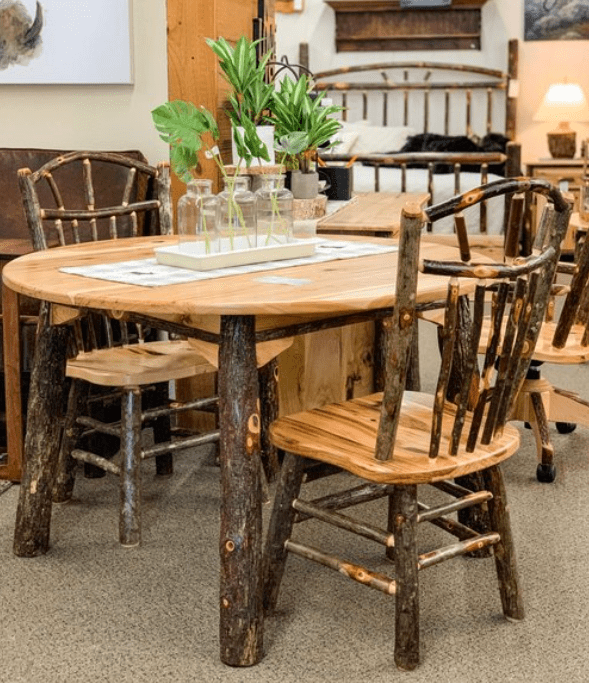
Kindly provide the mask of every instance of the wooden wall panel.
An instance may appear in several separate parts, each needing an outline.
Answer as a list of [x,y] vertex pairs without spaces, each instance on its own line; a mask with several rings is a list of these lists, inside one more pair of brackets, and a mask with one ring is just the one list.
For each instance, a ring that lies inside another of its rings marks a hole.
[[[243,35],[253,38],[253,22],[258,13],[258,0],[167,0],[168,42],[168,98],[188,100],[197,105],[202,105],[215,114],[221,130],[220,148],[225,162],[230,164],[230,132],[227,118],[223,111],[225,98],[226,85],[217,67],[216,56],[206,44],[205,39],[223,37],[233,42]],[[180,399],[214,394],[215,377],[208,376],[177,383],[177,394]],[[219,174],[214,161],[202,159],[199,176],[215,179],[215,191],[219,191]],[[182,417],[181,424],[186,426],[210,428],[213,418],[204,415],[202,421],[187,415]],[[172,197],[174,208],[179,198],[185,191],[185,185],[172,176]]]

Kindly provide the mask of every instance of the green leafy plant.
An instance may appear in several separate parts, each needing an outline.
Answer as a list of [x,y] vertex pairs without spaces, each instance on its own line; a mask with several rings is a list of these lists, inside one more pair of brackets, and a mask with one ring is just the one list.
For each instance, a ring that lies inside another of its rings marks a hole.
[[258,62],[256,47],[260,41],[252,41],[242,35],[233,48],[223,37],[216,40],[206,39],[208,45],[218,57],[223,76],[231,87],[228,99],[231,109],[225,110],[232,124],[232,133],[239,157],[249,166],[254,158],[270,161],[270,156],[266,146],[259,138],[256,131],[256,126],[266,122],[266,114],[274,92],[273,85],[265,81],[266,65],[271,56],[271,52],[266,53]]
[[163,104],[151,111],[152,119],[161,139],[170,146],[170,157],[172,169],[181,180],[186,183],[193,179],[195,170],[198,165],[200,152],[203,147],[214,157],[224,173],[224,166],[214,142],[219,139],[219,130],[216,122],[211,113],[204,107],[197,108],[193,103],[180,100],[174,100]]
[[296,81],[287,76],[281,81],[280,86],[274,93],[271,105],[272,121],[275,126],[275,137],[278,142],[277,148],[295,160],[296,166],[305,174],[313,171],[318,147],[328,142],[341,127],[341,122],[330,117],[344,108],[333,105],[322,106],[323,93],[313,99],[310,95],[312,83],[307,75],[303,75]]

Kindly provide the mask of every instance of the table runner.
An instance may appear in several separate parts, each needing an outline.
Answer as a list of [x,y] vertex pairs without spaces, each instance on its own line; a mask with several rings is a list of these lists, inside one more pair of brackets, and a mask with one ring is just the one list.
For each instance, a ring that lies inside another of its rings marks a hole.
[[71,266],[60,268],[61,272],[110,281],[149,287],[162,286],[252,273],[269,271],[303,265],[314,264],[333,260],[346,259],[398,251],[396,243],[386,244],[378,244],[371,242],[330,240],[318,239],[315,254],[305,257],[225,268],[208,271],[199,271],[159,264],[155,258],[142,259],[88,266]]

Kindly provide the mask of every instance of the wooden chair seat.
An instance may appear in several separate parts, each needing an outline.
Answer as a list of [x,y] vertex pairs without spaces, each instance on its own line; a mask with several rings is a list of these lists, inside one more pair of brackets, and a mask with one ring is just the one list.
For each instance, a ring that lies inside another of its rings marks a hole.
[[186,341],[162,341],[94,350],[79,354],[67,363],[66,376],[87,381],[100,386],[140,386],[148,384],[182,379],[206,373],[214,372],[215,368],[206,360]]
[[589,347],[585,342],[584,346],[582,342],[585,331],[585,325],[574,324],[566,340],[566,350],[555,348],[552,344],[553,339],[556,328],[556,322],[545,322],[542,327],[535,351],[533,357],[535,361],[548,362],[563,365],[568,365],[581,364],[589,361]]
[[519,431],[507,424],[501,437],[497,437],[488,445],[479,445],[474,452],[466,453],[465,444],[473,414],[467,414],[460,447],[457,456],[447,455],[456,406],[445,403],[439,456],[435,458],[429,458],[430,435],[433,416],[433,395],[406,391],[403,397],[393,460],[380,461],[374,458],[375,447],[382,402],[382,392],[280,418],[271,425],[271,438],[275,445],[286,451],[334,465],[370,481],[393,484],[423,484],[466,475],[498,463],[510,457],[519,447]]

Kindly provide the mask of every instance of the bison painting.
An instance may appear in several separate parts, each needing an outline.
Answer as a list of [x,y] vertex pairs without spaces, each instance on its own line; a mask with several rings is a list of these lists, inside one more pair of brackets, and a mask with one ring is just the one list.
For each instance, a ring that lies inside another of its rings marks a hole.
[[31,17],[23,3],[18,0],[0,0],[0,70],[5,69],[11,65],[16,64],[25,65],[40,53],[41,47],[41,33],[43,26],[43,12],[41,4],[37,1],[36,6],[35,18]]

